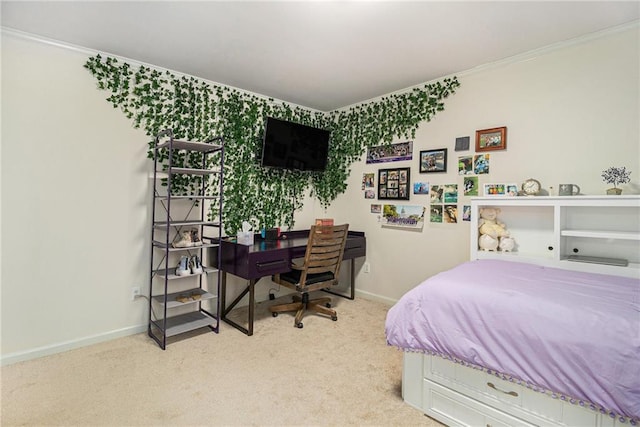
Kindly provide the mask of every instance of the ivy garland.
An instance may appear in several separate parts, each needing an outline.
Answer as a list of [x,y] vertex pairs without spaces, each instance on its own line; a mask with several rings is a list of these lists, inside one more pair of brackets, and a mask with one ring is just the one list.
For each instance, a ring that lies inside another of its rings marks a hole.
[[[142,65],[133,70],[129,64],[120,62],[114,58],[97,55],[88,59],[84,66],[96,78],[98,89],[110,91],[109,102],[132,120],[135,128],[143,128],[149,137],[148,157],[153,158],[154,136],[170,127],[176,137],[191,140],[207,140],[216,135],[224,135],[224,195],[223,214],[226,234],[233,235],[240,228],[243,221],[249,221],[255,228],[281,226],[292,228],[294,224],[293,213],[302,207],[304,196],[308,191],[326,207],[346,189],[351,164],[360,159],[367,147],[390,143],[396,138],[413,138],[420,123],[429,120],[439,111],[444,109],[443,101],[461,85],[455,77],[413,89],[408,92],[389,95],[379,100],[328,113],[308,110],[220,85],[211,84],[192,77],[178,76],[168,71],[162,72]],[[324,172],[304,172],[260,167],[259,159],[264,122],[267,116],[283,119],[330,130],[331,138],[327,168]],[[175,194],[186,194],[198,188],[201,178],[178,175],[172,184]],[[173,162],[179,166],[196,167],[202,159],[198,154],[177,153]],[[167,162],[167,152],[159,155],[160,162]],[[214,217],[218,207],[213,204],[209,215]],[[212,158],[212,165],[219,159]]]

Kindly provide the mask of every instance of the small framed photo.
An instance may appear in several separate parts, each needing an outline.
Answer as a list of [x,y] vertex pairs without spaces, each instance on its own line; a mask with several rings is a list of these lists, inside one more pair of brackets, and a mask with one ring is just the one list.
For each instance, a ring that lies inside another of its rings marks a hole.
[[410,196],[410,168],[395,168],[393,169],[382,169],[378,170],[378,199],[386,199],[409,200]]
[[420,151],[419,164],[420,168],[418,172],[423,173],[446,172],[447,168],[447,151],[446,147],[441,149]]
[[487,196],[504,196],[506,195],[506,191],[507,185],[503,183],[486,183],[488,184],[484,184],[484,195]]
[[478,152],[500,150],[506,149],[506,127],[499,127],[497,128],[478,130],[476,132],[476,144],[475,151]]
[[470,144],[470,139],[469,135],[464,137],[457,137],[455,141],[455,151],[464,151],[469,150]]

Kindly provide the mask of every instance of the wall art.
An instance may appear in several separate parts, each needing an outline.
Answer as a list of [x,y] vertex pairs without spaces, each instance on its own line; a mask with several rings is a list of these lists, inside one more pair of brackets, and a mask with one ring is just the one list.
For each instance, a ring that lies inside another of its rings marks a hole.
[[457,223],[458,221],[458,210],[457,205],[453,204],[445,204],[443,208],[443,222],[450,223]]
[[478,196],[478,176],[465,176],[463,179],[463,192],[464,196]]
[[502,150],[506,149],[506,127],[500,127],[491,129],[477,130],[476,133],[476,144],[475,151],[477,152],[498,150]]
[[474,164],[473,169],[475,174],[488,174],[490,171],[490,154],[481,154],[474,156]]
[[410,160],[412,159],[413,141],[408,141],[406,142],[397,143],[386,145],[369,147],[367,151],[366,164]]
[[406,228],[407,229],[422,230],[424,223],[424,215],[425,207],[412,205],[397,205],[385,204],[383,207],[383,213],[382,226],[385,227]]
[[439,204],[440,205],[431,205],[430,210],[430,222],[433,223],[442,223],[443,221],[443,205]]
[[471,221],[471,206],[469,205],[464,205],[463,207],[463,211],[462,220],[465,221]]
[[447,151],[446,147],[441,149],[420,151],[420,160],[419,164],[420,168],[418,172],[423,173],[446,172],[447,168]]
[[458,185],[456,184],[448,184],[443,186],[444,199],[443,200],[444,203],[457,203],[458,199]]
[[414,182],[413,187],[413,194],[429,194],[429,183],[425,182]]
[[438,185],[432,185],[430,189],[430,203],[434,204],[437,203],[442,203],[443,201],[444,186]]
[[469,155],[470,156],[459,156],[458,159],[458,174],[461,175],[466,175],[473,174],[473,156]]
[[363,174],[362,187],[363,191],[367,188],[373,188],[374,186],[374,178],[375,174],[373,173],[365,173]]
[[470,144],[470,139],[469,135],[464,137],[457,137],[455,141],[455,151],[464,151],[469,150]]
[[408,200],[410,197],[410,168],[396,168],[394,169],[382,169],[378,170],[378,199],[389,199]]

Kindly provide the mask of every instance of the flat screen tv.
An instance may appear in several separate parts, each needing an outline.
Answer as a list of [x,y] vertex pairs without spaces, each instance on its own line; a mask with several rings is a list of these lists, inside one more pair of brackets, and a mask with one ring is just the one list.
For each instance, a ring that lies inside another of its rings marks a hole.
[[265,130],[263,138],[262,155],[261,162],[262,166],[307,171],[324,171],[326,167],[329,145],[330,131],[275,118],[267,117],[265,124]]

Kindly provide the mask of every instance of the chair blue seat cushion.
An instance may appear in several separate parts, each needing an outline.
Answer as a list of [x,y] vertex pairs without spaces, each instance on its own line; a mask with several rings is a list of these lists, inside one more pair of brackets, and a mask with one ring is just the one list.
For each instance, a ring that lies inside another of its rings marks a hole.
[[[308,274],[306,277],[306,283],[302,285],[309,285],[325,281],[333,280],[335,275],[331,272],[322,272],[324,273]],[[292,270],[285,273],[280,273],[280,279],[288,282],[295,285],[299,283],[301,277],[302,271],[298,270]]]

